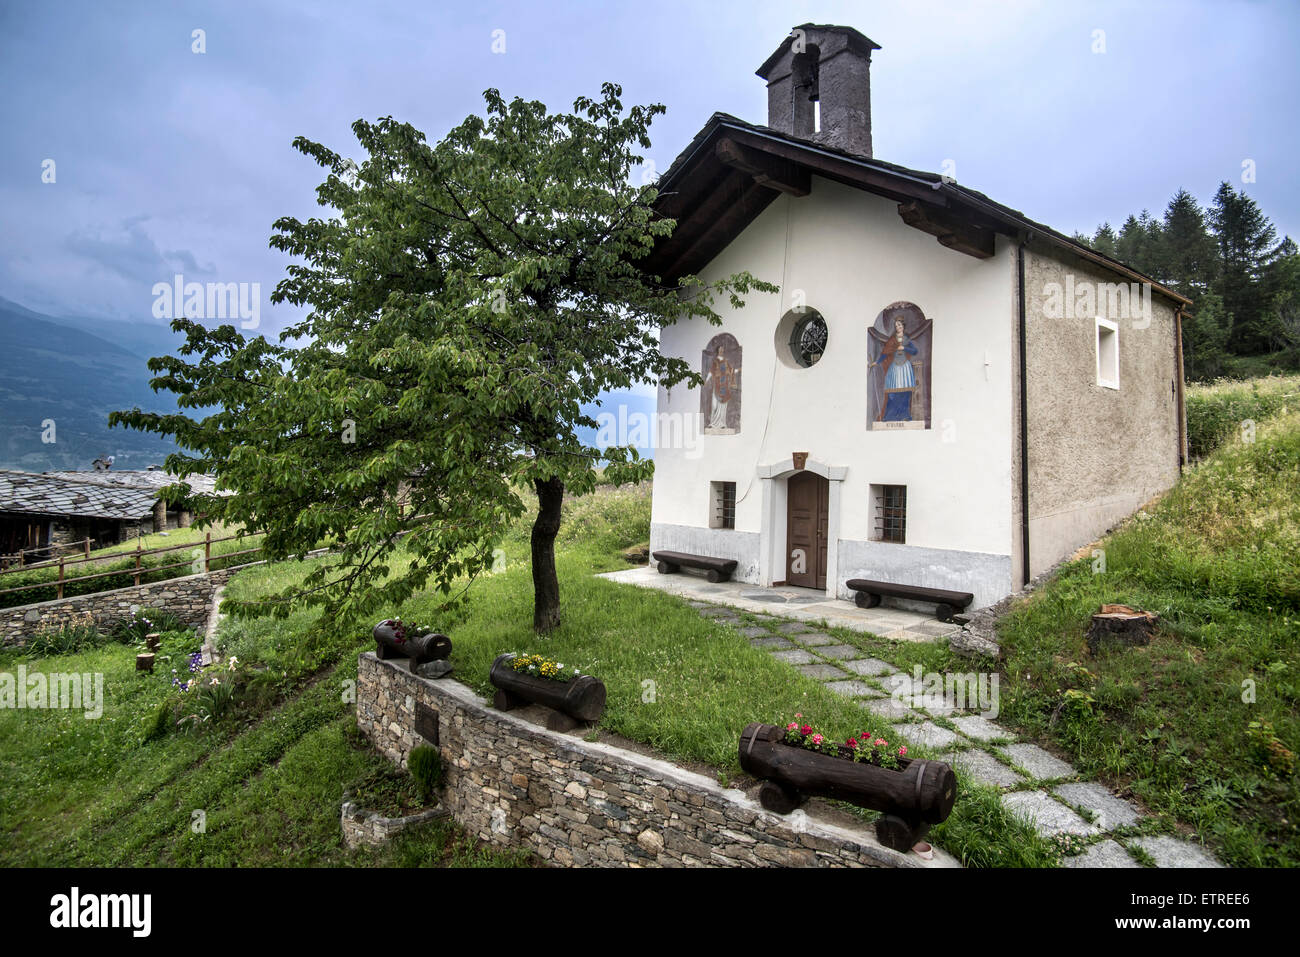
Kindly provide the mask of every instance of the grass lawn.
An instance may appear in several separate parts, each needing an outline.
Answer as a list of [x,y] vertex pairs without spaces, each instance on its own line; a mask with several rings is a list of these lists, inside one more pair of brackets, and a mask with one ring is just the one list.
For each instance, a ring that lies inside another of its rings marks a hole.
[[[5,836],[0,861],[7,864],[264,865],[399,864],[514,865],[528,862],[525,856],[480,847],[444,821],[422,826],[379,852],[347,852],[341,846],[338,817],[342,791],[351,788],[362,805],[409,804],[409,781],[357,738],[353,707],[343,700],[371,622],[320,628],[314,612],[299,612],[282,621],[226,619],[222,631],[223,649],[257,671],[230,717],[189,735],[176,729],[146,744],[143,733],[160,705],[173,698],[169,670],[198,644],[188,633],[168,634],[162,652],[172,658],[152,677],[134,673],[134,648],[111,644],[77,654],[32,660],[10,651],[0,655],[0,670],[102,671],[108,698],[103,719],[88,721],[77,711],[0,711],[0,833]],[[784,721],[799,711],[836,734],[867,730],[861,709],[751,646],[735,629],[702,618],[679,599],[594,578],[592,573],[624,567],[619,551],[648,537],[649,489],[607,490],[567,505],[558,556],[565,622],[554,634],[541,639],[532,633],[527,517],[505,543],[506,569],[473,584],[468,602],[453,614],[437,614],[440,596],[421,594],[397,611],[408,620],[432,623],[454,636],[457,677],[486,694],[489,663],[503,650],[538,651],[601,676],[608,687],[608,708],[600,728],[652,746],[667,755],[729,781],[740,773],[735,748],[739,732],[751,720]],[[1058,851],[1003,811],[993,791],[963,780],[955,814],[935,832],[935,840],[973,864],[1050,865]],[[304,570],[289,564],[249,569],[230,582],[229,596],[245,600],[281,587]],[[872,636],[839,633],[876,651]],[[204,813],[204,833],[193,833],[196,810]]]
[[[1229,863],[1296,863],[1295,783],[1277,763],[1296,750],[1297,645],[1300,593],[1294,557],[1300,549],[1294,495],[1300,452],[1300,423],[1295,415],[1260,424],[1255,444],[1231,446],[1197,469],[1147,517],[1136,519],[1106,541],[1107,573],[1092,576],[1090,562],[1078,562],[1019,608],[1006,625],[1002,717],[1069,753],[1079,770],[1129,791],[1157,814],[1149,829],[1194,825]],[[141,731],[172,692],[166,678],[135,675],[131,649],[113,644],[75,655],[24,662],[52,671],[103,670],[109,702],[100,722],[61,712],[0,712],[0,830],[4,863],[124,864],[520,864],[527,858],[481,848],[444,822],[420,828],[380,852],[344,852],[339,835],[338,806],[345,787],[379,804],[408,802],[408,781],[358,740],[345,694],[373,621],[325,622],[303,610],[283,619],[226,619],[219,641],[255,673],[233,714],[190,736],[176,729],[144,744]],[[797,711],[831,734],[847,736],[870,725],[860,707],[749,645],[735,628],[703,618],[677,597],[597,579],[594,573],[626,567],[619,552],[648,538],[649,488],[609,490],[567,504],[557,551],[564,625],[543,639],[533,632],[527,514],[503,543],[505,568],[474,582],[460,608],[440,612],[443,596],[427,592],[382,613],[437,627],[452,636],[457,677],[487,695],[489,664],[502,651],[538,652],[604,678],[609,704],[599,727],[730,782],[739,778],[736,737],[749,721],[788,722]],[[995,791],[960,776],[954,815],[932,833],[934,841],[972,866],[1045,866],[1059,862],[1061,850],[1004,810]],[[1089,614],[1103,601],[1123,601],[1159,612],[1166,625],[1152,646],[1090,660],[1081,637]],[[942,643],[899,644],[837,628],[834,637],[907,670],[970,672]],[[302,565],[286,563],[246,570],[229,583],[228,597],[246,602],[282,588],[305,573]],[[179,659],[197,642],[176,634],[163,649]],[[1255,680],[1255,702],[1241,703],[1242,681]],[[191,832],[195,810],[206,812],[205,833]],[[0,655],[0,670],[14,670],[18,653]]]
[[[1091,557],[1074,562],[1003,621],[1001,635],[1006,659],[1002,719],[1067,751],[1079,770],[1130,793],[1170,823],[1193,828],[1227,863],[1239,866],[1300,865],[1300,796],[1294,760],[1300,741],[1300,413],[1293,412],[1257,423],[1254,443],[1243,443],[1232,428],[1227,442],[1148,513],[1141,513],[1104,540],[1105,572],[1094,575]],[[1118,602],[1159,613],[1163,625],[1150,645],[1090,657],[1083,637],[1089,618],[1102,602]],[[1220,386],[1218,400],[1232,408],[1250,400],[1250,386],[1242,396]]]

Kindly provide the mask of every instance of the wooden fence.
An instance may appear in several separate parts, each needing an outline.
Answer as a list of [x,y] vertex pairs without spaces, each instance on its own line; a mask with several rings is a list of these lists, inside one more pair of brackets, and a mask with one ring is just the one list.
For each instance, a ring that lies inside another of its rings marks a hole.
[[[7,588],[0,588],[0,595],[35,589],[56,587],[58,600],[64,598],[65,585],[114,576],[132,575],[136,586],[140,585],[142,575],[183,567],[194,567],[194,574],[207,573],[212,559],[211,549],[213,544],[237,539],[243,536],[231,535],[215,538],[208,532],[203,543],[193,542],[145,550],[141,546],[141,539],[136,539],[136,550],[90,557],[88,541],[84,557],[70,560],[61,554],[56,561],[51,560],[38,564],[0,570],[0,576],[57,567],[58,576],[56,580],[39,582]],[[67,567],[93,562],[110,562],[134,556],[134,569],[120,569],[66,578]],[[196,550],[201,547],[204,551],[201,568],[197,557],[187,561],[143,567],[144,557],[186,549]],[[224,553],[217,556],[221,560],[262,551],[260,546]]]
[[[18,569],[23,570],[53,562],[51,553],[56,553],[61,549],[74,549],[84,552],[85,558],[90,556],[92,539],[88,537],[84,539],[66,543],[53,543],[21,549],[17,552],[0,555],[0,572],[10,568],[16,561]],[[26,555],[41,555],[33,561],[26,561]]]

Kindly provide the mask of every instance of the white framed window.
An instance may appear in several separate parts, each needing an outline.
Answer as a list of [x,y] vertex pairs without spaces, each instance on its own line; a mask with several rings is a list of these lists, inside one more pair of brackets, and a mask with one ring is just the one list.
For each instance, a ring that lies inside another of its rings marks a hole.
[[1096,322],[1096,373],[1098,385],[1106,388],[1119,389],[1119,329],[1117,322],[1097,317]]

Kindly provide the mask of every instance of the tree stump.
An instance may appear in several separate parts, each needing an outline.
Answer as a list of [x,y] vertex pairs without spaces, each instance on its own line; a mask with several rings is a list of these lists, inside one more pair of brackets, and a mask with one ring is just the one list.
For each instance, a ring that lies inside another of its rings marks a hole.
[[152,653],[141,653],[136,656],[136,670],[152,673],[156,656]]
[[1098,613],[1092,615],[1090,625],[1086,635],[1089,651],[1094,656],[1106,648],[1119,647],[1144,646],[1148,644],[1159,620],[1158,616],[1151,612],[1136,610],[1128,606],[1116,604],[1103,604]]

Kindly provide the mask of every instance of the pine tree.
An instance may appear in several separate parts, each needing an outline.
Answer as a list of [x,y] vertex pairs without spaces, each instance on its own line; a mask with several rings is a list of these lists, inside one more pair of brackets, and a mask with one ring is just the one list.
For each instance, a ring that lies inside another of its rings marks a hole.
[[1186,189],[1180,189],[1170,201],[1164,214],[1160,261],[1156,269],[1161,281],[1170,284],[1174,289],[1196,302],[1209,288],[1216,276],[1218,261],[1217,247],[1206,226],[1205,215],[1192,195]]
[[1145,274],[1150,275],[1155,271],[1162,239],[1159,224],[1145,208],[1139,216],[1130,215],[1124,222],[1115,245],[1115,258]]
[[1117,258],[1117,235],[1109,223],[1105,221],[1097,230],[1090,243],[1095,250],[1113,258]]
[[1277,258],[1276,231],[1253,200],[1224,181],[1220,184],[1208,217],[1219,249],[1220,273],[1215,290],[1222,299],[1225,311],[1235,317],[1228,345],[1237,354],[1256,354],[1269,348],[1270,335],[1265,314],[1268,304],[1261,281],[1266,267]]
[[1226,348],[1232,325],[1232,317],[1224,312],[1222,301],[1215,293],[1204,293],[1194,311],[1185,315],[1183,321],[1184,374],[1186,378],[1193,381],[1213,378],[1221,374],[1228,353]]

